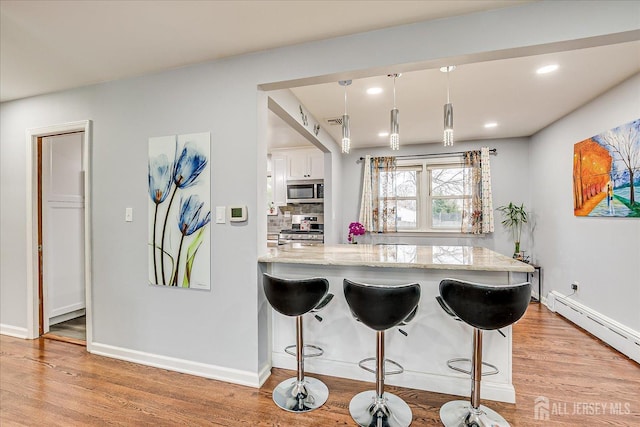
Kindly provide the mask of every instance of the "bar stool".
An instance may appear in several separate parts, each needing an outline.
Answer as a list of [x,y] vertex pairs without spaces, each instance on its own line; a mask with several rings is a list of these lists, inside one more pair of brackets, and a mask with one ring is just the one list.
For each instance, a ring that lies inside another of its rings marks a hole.
[[509,426],[506,420],[495,411],[480,404],[480,398],[482,371],[482,336],[483,330],[493,330],[505,327],[514,323],[522,317],[526,311],[530,300],[531,286],[529,282],[512,285],[494,285],[475,283],[452,279],[445,279],[440,282],[439,291],[444,302],[457,317],[474,328],[473,335],[473,349],[471,371],[471,392],[470,401],[451,401],[443,405],[440,410],[440,418],[445,427],[471,426],[475,427],[492,426]]
[[[316,409],[324,404],[328,397],[328,387],[318,379],[304,376],[304,358],[309,357],[315,357],[323,354],[323,350],[319,347],[312,345],[304,345],[303,334],[303,315],[324,308],[333,297],[333,294],[328,294],[329,284],[325,278],[289,279],[278,278],[264,273],[263,285],[266,297],[272,307],[282,315],[296,317],[296,344],[285,348],[286,352],[297,357],[297,377],[284,380],[273,390],[272,395],[275,404],[285,410],[292,412],[306,412]],[[323,320],[316,315],[319,321]],[[295,353],[291,352],[295,347]],[[304,352],[308,349],[312,352]]]
[[[350,414],[359,426],[368,427],[382,426],[389,427],[406,427],[410,425],[412,420],[412,412],[408,405],[400,398],[390,393],[384,391],[385,367],[385,331],[399,325],[413,315],[420,298],[420,285],[415,283],[403,285],[375,285],[359,283],[344,279],[344,292],[346,300],[354,316],[365,325],[376,331],[377,340],[376,351],[376,390],[362,392],[353,397],[349,406]],[[402,373],[402,367],[394,361],[386,360],[397,366]]]
[[[466,369],[458,365],[471,365],[471,358],[453,358],[446,361],[447,366],[452,370],[470,375],[471,373],[471,369]],[[443,300],[441,296],[436,296],[436,300],[445,313],[446,313],[456,321],[462,322],[462,319],[459,318]],[[490,369],[489,371],[482,370],[482,376],[487,376],[499,374],[499,369],[494,365],[484,361],[483,360],[482,365]],[[496,330],[504,337],[506,338],[506,336],[500,329]]]

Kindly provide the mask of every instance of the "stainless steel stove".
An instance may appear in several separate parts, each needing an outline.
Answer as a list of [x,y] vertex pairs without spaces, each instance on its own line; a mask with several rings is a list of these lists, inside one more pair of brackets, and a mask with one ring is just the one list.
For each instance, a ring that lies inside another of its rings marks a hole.
[[324,222],[322,214],[301,214],[299,215],[292,215],[292,228],[287,230],[282,230],[279,235],[278,240],[278,244],[297,243],[320,244],[324,244]]

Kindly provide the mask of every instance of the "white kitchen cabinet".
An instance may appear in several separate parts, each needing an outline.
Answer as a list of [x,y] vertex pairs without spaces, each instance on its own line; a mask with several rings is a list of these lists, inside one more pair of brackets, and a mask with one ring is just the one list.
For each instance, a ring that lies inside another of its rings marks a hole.
[[320,150],[314,149],[301,149],[299,150],[291,150],[287,151],[288,163],[287,179],[292,180],[300,180],[323,179],[324,175],[324,159],[323,154]]
[[277,154],[273,153],[271,157],[271,181],[273,200],[272,200],[275,206],[282,206],[286,205],[286,188],[288,157],[283,154]]
[[324,179],[324,153],[319,150],[313,150],[309,156],[309,171],[310,179]]

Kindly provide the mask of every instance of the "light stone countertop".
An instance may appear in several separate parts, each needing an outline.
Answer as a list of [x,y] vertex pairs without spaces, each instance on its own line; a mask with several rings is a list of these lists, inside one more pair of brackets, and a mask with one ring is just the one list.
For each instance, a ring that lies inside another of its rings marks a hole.
[[258,262],[267,263],[278,263],[353,266],[457,270],[521,272],[533,272],[534,268],[530,265],[482,247],[456,246],[378,245],[356,244],[324,245],[308,245],[297,243],[293,243],[273,248],[268,248],[268,253],[258,258]]

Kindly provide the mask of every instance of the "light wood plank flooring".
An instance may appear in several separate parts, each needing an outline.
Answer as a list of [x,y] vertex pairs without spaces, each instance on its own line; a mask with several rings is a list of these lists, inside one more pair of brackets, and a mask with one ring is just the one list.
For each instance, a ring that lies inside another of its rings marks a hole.
[[[95,425],[156,426],[205,426],[354,426],[347,410],[351,397],[361,391],[372,388],[373,384],[317,375],[329,386],[330,394],[327,405],[309,414],[293,414],[278,409],[271,400],[272,387],[295,372],[276,369],[262,388],[255,389],[158,369],[89,354],[80,346],[44,339],[30,341],[0,336],[0,426],[91,426]],[[513,366],[517,405],[489,402],[484,403],[501,413],[514,426],[576,426],[585,425],[640,426],[640,366],[539,304],[531,304],[526,316],[514,327]],[[414,417],[413,426],[440,425],[438,414],[440,405],[457,397],[408,389],[387,387],[410,404]],[[534,402],[540,396],[548,398],[549,420],[535,420]]]

